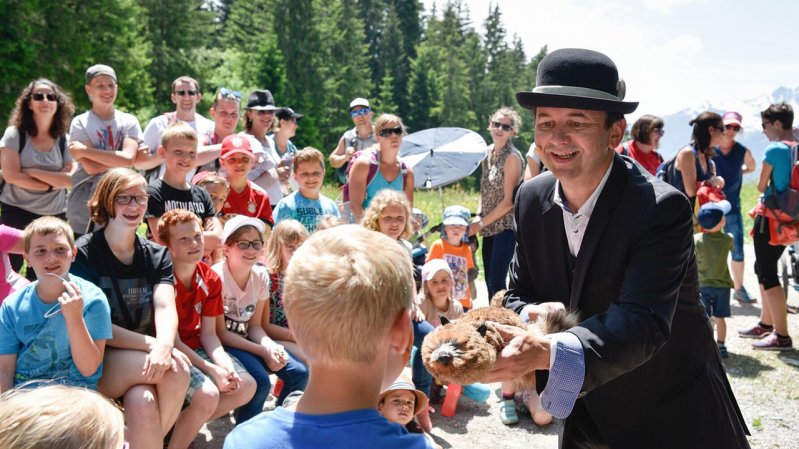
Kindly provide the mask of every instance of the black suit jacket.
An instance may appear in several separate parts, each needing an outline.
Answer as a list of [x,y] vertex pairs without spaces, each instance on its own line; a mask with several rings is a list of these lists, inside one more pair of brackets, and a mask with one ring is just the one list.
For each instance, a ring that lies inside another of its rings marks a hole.
[[609,447],[614,448],[748,448],[746,427],[726,377],[708,319],[699,298],[699,289],[692,234],[692,214],[687,198],[627,158],[615,154],[610,174],[591,215],[576,262],[569,255],[561,208],[554,204],[555,178],[548,172],[523,184],[518,193],[515,210],[517,249],[511,265],[510,285],[504,304],[519,313],[525,305],[550,301],[561,301],[570,309],[579,311],[581,323],[569,331],[580,339],[585,355],[585,378],[582,393],[564,427],[563,448]]

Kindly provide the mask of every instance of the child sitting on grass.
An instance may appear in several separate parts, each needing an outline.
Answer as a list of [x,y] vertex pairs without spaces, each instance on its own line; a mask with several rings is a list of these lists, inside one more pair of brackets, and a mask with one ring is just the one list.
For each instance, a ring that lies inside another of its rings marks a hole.
[[32,221],[23,232],[24,256],[30,269],[35,271],[38,280],[11,294],[0,306],[0,394],[24,382],[54,380],[59,383],[96,389],[101,374],[106,341],[112,337],[110,310],[105,294],[92,283],[68,273],[76,252],[72,230],[66,222],[55,217],[45,216]]
[[376,407],[380,392],[394,381],[408,361],[413,338],[410,323],[413,298],[412,269],[408,255],[393,239],[355,225],[344,225],[315,233],[297,250],[287,270],[284,297],[287,316],[294,336],[307,355],[311,375],[308,386],[296,405],[296,412],[280,407],[234,429],[225,440],[224,449],[333,448],[379,447],[383,449],[406,448],[431,448],[424,436],[410,434],[381,417]]
[[269,271],[270,287],[270,297],[269,314],[264,314],[263,326],[268,336],[287,349],[302,362],[306,361],[303,351],[297,344],[289,326],[289,322],[286,318],[283,300],[283,292],[286,269],[294,253],[309,236],[308,230],[298,220],[287,219],[277,223],[270,238],[267,248],[267,267]]
[[[384,189],[375,196],[363,215],[362,225],[368,229],[377,231],[387,236],[404,248],[408,256],[408,261],[412,263],[412,245],[406,240],[412,231],[412,210],[411,205],[406,196],[401,192],[389,189]],[[425,336],[433,330],[433,326],[425,320],[425,316],[414,302],[412,320],[414,335],[414,346],[420,349]],[[432,377],[423,364],[420,351],[416,351],[417,356],[412,360],[413,380],[415,385],[426,394],[430,391]],[[419,423],[425,431],[430,432],[432,425],[429,416],[429,410],[425,409],[418,417]],[[420,269],[414,267],[414,278],[411,282],[416,292],[415,286],[421,283]]]

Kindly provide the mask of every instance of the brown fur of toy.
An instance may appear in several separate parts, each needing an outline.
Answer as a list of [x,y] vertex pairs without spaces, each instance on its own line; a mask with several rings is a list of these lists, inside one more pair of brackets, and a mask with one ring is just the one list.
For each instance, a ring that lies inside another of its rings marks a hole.
[[[540,335],[561,331],[572,327],[577,324],[576,315],[561,310],[545,315],[532,324],[526,325],[517,314],[507,309],[495,307],[473,309],[457,320],[440,326],[426,336],[421,349],[424,365],[433,376],[440,380],[463,385],[479,382],[490,372],[496,362],[497,354],[505,346],[502,337],[491,322],[513,326],[525,329],[534,329]],[[519,391],[535,387],[535,375],[531,372],[513,380],[514,387]]]

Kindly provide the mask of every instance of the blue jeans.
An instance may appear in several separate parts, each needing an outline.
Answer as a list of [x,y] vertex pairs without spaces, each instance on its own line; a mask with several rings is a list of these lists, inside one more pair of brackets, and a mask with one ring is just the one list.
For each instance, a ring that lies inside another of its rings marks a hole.
[[[225,351],[237,358],[247,371],[256,380],[256,392],[250,401],[236,410],[236,426],[261,413],[265,402],[271,390],[271,384],[269,378],[270,371],[262,358],[250,352],[225,346]],[[285,383],[277,400],[277,406],[281,405],[286,396],[294,391],[305,389],[308,379],[308,371],[307,367],[286,350],[288,357],[288,362],[285,367],[274,373]]]
[[744,261],[743,239],[744,239],[743,233],[742,214],[740,210],[736,211],[732,211],[724,217],[727,219],[724,228],[724,232],[727,233],[732,234],[733,238],[733,247],[731,253],[731,257],[733,261],[740,262]]
[[485,280],[488,292],[488,301],[499,291],[507,288],[506,281],[516,242],[512,230],[508,229],[490,237],[483,237],[482,244],[482,258],[484,266]]
[[433,331],[433,327],[428,321],[413,321],[414,342],[415,350],[411,361],[412,371],[412,379],[416,388],[423,392],[429,397],[432,380],[432,376],[424,366],[421,354],[421,346],[426,335]]

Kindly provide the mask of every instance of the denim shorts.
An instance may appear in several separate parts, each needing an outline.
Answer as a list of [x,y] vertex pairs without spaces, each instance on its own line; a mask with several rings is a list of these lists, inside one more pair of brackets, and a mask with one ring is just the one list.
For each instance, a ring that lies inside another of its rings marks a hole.
[[730,299],[730,288],[706,287],[701,287],[700,290],[701,300],[709,317],[725,318],[731,316]]
[[726,220],[726,223],[724,227],[724,232],[733,235],[733,247],[731,253],[731,257],[733,261],[740,262],[744,261],[743,239],[744,239],[743,233],[742,214],[740,210],[736,211],[732,211],[725,216]]

